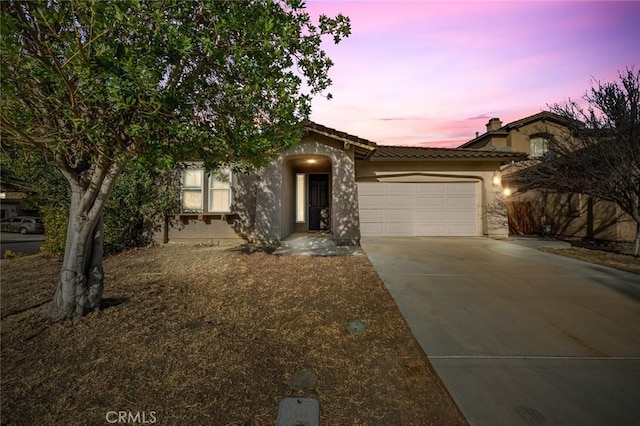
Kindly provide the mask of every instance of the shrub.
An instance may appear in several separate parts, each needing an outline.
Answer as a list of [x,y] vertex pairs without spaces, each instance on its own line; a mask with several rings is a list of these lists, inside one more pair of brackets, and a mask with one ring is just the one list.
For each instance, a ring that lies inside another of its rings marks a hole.
[[11,250],[8,249],[4,251],[4,259],[12,259],[21,257],[25,256],[25,254],[20,252],[15,252]]
[[64,254],[66,238],[69,211],[67,206],[60,204],[45,204],[40,207],[40,211],[45,228],[45,239],[41,247],[41,252],[54,256],[60,256]]

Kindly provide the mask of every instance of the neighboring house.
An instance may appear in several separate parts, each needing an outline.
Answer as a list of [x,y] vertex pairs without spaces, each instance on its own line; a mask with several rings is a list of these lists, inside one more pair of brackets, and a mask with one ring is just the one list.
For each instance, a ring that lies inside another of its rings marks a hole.
[[[616,204],[583,194],[558,193],[537,190],[507,197],[507,205],[510,234],[549,234],[562,236],[615,241],[632,241],[635,237],[636,225],[632,218],[621,210]],[[534,115],[503,125],[499,118],[491,118],[487,124],[487,131],[464,144],[459,148],[505,151],[518,151],[527,153],[531,159],[546,155],[548,143],[552,138],[562,138],[568,135],[568,119],[550,112],[541,112]],[[502,171],[504,176],[509,173],[510,165],[505,165]],[[515,192],[517,188],[506,188],[507,191]]]
[[216,241],[241,238],[251,241],[276,242],[295,232],[330,232],[338,245],[358,244],[361,236],[506,236],[508,231],[505,211],[491,208],[492,201],[501,198],[502,188],[494,181],[503,164],[526,159],[526,154],[502,151],[385,146],[311,122],[306,122],[304,136],[297,146],[284,152],[266,168],[252,174],[232,174],[228,169],[209,174],[195,163],[183,171],[180,225],[169,228],[166,235],[169,241]]
[[21,194],[17,193],[5,192],[0,192],[0,219],[16,216],[17,214],[17,210],[22,200]]
[[16,216],[20,213],[27,212],[24,208],[24,203],[27,195],[19,189],[10,184],[4,182],[0,182],[0,219]]

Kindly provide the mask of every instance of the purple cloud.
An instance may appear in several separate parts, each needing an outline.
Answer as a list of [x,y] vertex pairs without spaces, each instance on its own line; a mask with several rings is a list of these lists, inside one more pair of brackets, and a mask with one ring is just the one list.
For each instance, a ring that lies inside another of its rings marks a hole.
[[335,85],[331,89],[334,99],[329,102],[320,97],[314,99],[312,120],[382,143],[410,145],[427,144],[458,146],[486,130],[482,122],[496,116],[506,123],[547,109],[548,104],[560,103],[569,98],[579,99],[589,87],[592,76],[605,81],[617,80],[617,71],[639,63],[640,47],[636,40],[640,39],[640,2],[395,2],[390,1],[360,2],[339,2],[311,1],[308,6],[312,15],[344,13],[352,18],[353,35],[338,46],[328,43],[323,46],[336,64],[330,73]]

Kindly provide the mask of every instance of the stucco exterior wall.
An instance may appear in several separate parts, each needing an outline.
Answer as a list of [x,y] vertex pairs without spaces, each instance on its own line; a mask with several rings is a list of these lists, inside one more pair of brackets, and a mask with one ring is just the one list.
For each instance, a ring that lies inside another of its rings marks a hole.
[[630,216],[625,213],[614,203],[579,194],[566,194],[550,193],[539,191],[531,191],[523,194],[519,194],[509,197],[509,202],[530,204],[531,219],[536,233],[548,233],[559,236],[629,242],[635,238],[636,225]]
[[[178,221],[175,225],[170,227],[168,231],[169,242],[182,243],[187,242],[191,243],[214,244],[223,244],[238,243],[242,241],[241,237],[233,228],[233,219],[207,218],[203,220],[199,220],[196,216],[184,216],[182,220]],[[162,241],[163,235],[159,232],[155,237],[156,241]]]
[[234,178],[233,197],[231,209],[235,216],[232,225],[233,230],[237,233],[239,237],[252,241],[254,237],[254,226],[256,219],[257,193],[257,189],[261,179],[260,174],[237,174]]
[[[251,189],[255,184],[256,177],[252,175],[237,174],[232,177],[232,190],[231,213],[222,215],[218,214],[182,214],[172,219],[170,225],[166,231],[169,242],[185,243],[222,244],[241,242],[247,231],[247,226],[254,221],[251,211],[255,212],[255,191]],[[165,235],[165,229],[160,229],[154,236],[154,240],[160,243],[164,241]]]
[[[529,206],[514,208],[510,205],[512,215],[528,212],[530,217],[525,219],[526,226],[521,226],[536,233],[544,233],[543,225],[549,225],[553,235],[583,238],[588,238],[617,241],[631,241],[635,238],[636,224],[632,219],[613,203],[580,195],[579,209],[575,208],[577,194],[554,194],[535,191],[527,193],[509,197],[508,203],[529,203]],[[539,118],[526,124],[518,126],[517,122],[510,123],[507,134],[496,134],[488,133],[476,142],[472,147],[487,149],[508,147],[511,151],[531,154],[530,138],[539,134],[560,141],[571,136],[569,130],[552,119]],[[570,198],[573,210],[569,213]]]
[[256,188],[256,210],[252,239],[264,242],[273,242],[281,239],[281,226],[280,216],[282,185],[282,159],[279,158],[267,168],[259,173],[259,179]]
[[369,182],[373,181],[388,182],[476,182],[477,187],[478,234],[493,237],[502,237],[507,236],[509,231],[506,210],[502,193],[502,187],[493,185],[493,177],[500,169],[500,162],[489,161],[485,162],[471,161],[382,161],[373,163],[357,162],[356,182]]
[[511,130],[505,135],[500,134],[492,135],[489,139],[488,143],[482,145],[483,150],[493,147],[509,147],[514,152],[520,152],[531,153],[530,144],[530,138],[538,134],[552,136],[550,137],[561,138],[568,137],[568,132],[566,128],[550,121],[536,121]]
[[[345,147],[343,143],[321,135],[310,133],[304,136],[299,145],[281,154],[266,168],[255,173],[234,175],[232,190],[233,197],[230,214],[226,215],[223,220],[208,214],[196,215],[182,215],[176,225],[169,228],[168,233],[169,240],[175,242],[189,241],[214,243],[223,241],[245,239],[249,241],[275,242],[284,238],[302,226],[297,226],[295,222],[295,176],[297,172],[312,173],[326,173],[330,175],[330,190],[331,230],[337,244],[357,244],[360,236],[359,227],[354,155],[353,148]],[[326,159],[321,167],[303,164],[306,158],[321,158]],[[156,236],[157,241],[163,241],[163,233],[159,232]]]
[[476,186],[476,210],[478,217],[478,234],[496,237],[508,235],[508,222],[501,186],[494,184],[493,177],[500,172],[501,161],[494,159],[466,159],[370,161],[355,160],[354,142],[331,137],[309,131],[297,146],[279,155],[267,168],[251,174],[238,174],[233,176],[231,214],[215,218],[208,214],[183,216],[183,225],[169,230],[169,241],[223,241],[243,238],[248,241],[274,243],[285,238],[295,231],[306,231],[309,227],[309,218],[303,223],[296,223],[296,173],[304,173],[306,178],[305,191],[309,190],[308,181],[309,174],[325,174],[329,175],[330,211],[330,229],[337,244],[347,245],[358,244],[360,239],[360,215],[356,182],[377,181],[422,182],[473,182]]
[[[327,137],[310,133],[305,136],[299,145],[283,154],[276,162],[281,164],[291,158],[301,158],[307,155],[319,156],[328,158],[331,165],[329,170],[321,169],[314,172],[330,171],[330,189],[331,231],[337,244],[356,244],[360,239],[357,197],[357,189],[355,183],[355,168],[354,153],[352,148],[345,149],[343,144]],[[284,208],[293,215],[287,220],[290,225],[287,229],[290,234],[294,229],[293,202],[294,204],[294,192],[293,182],[289,185],[283,187],[288,189],[282,198],[288,201]],[[294,173],[288,173],[292,181]],[[279,236],[279,238],[285,238],[288,234]],[[307,171],[315,171],[311,169]]]

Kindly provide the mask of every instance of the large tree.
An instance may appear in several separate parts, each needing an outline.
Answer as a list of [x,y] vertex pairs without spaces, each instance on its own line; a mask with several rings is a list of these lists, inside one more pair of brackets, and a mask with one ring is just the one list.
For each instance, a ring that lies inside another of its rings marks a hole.
[[619,81],[609,82],[593,81],[593,87],[584,95],[585,107],[574,101],[568,100],[565,104],[552,106],[551,111],[567,118],[566,125],[568,129],[567,135],[551,138],[548,142],[548,152],[540,158],[518,166],[517,171],[505,177],[506,181],[514,185],[519,193],[535,189],[585,194],[615,203],[637,223],[635,251],[637,257],[640,246],[640,71],[631,68],[619,74]]
[[102,255],[104,206],[124,168],[141,158],[151,167],[168,166],[178,159],[203,158],[209,169],[221,164],[261,166],[281,150],[291,146],[301,137],[300,122],[309,116],[311,95],[324,91],[331,84],[327,73],[332,63],[320,46],[324,35],[329,35],[336,43],[350,34],[349,19],[339,14],[335,19],[322,15],[314,25],[301,0],[202,1],[160,0],[99,1],[95,0],[51,0],[39,2],[7,1],[1,2],[2,54],[2,87],[1,114],[3,143],[27,145],[29,152],[55,164],[67,180],[72,194],[64,262],[54,297],[45,315],[52,320],[66,319],[99,308],[103,285]]

